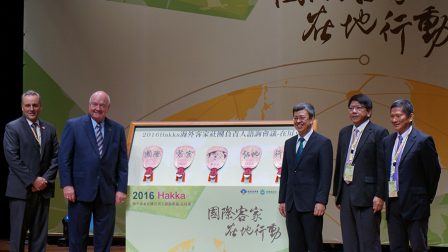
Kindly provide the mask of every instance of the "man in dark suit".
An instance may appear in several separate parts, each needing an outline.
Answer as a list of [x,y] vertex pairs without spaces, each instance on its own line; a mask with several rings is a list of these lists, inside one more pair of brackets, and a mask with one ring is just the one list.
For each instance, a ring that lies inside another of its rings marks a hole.
[[86,251],[88,241],[90,218],[93,213],[94,231],[94,243],[95,251],[109,251],[113,237],[115,221],[115,204],[123,203],[126,199],[128,170],[128,163],[124,127],[106,117],[110,104],[110,99],[107,93],[98,90],[89,99],[89,115],[68,120],[62,134],[59,158],[60,179],[63,190],[64,196],[69,202],[68,208],[69,222],[69,243],[70,251]]
[[388,191],[386,214],[388,222],[388,229],[390,248],[391,251],[409,251],[409,241],[413,251],[428,251],[427,237],[429,216],[430,216],[430,205],[435,197],[440,176],[441,170],[435,145],[432,137],[420,131],[413,127],[414,110],[412,103],[408,100],[401,99],[394,102],[390,108],[390,119],[393,127],[396,132],[390,135],[383,140],[383,145],[385,160],[386,175],[388,179],[387,185]]
[[289,251],[299,252],[304,251],[322,251],[322,238],[323,218],[326,208],[331,182],[333,154],[331,141],[327,138],[319,134],[312,129],[315,117],[315,109],[311,104],[305,103],[299,103],[293,107],[293,113],[294,127],[298,131],[298,135],[288,139],[285,143],[279,194],[279,211],[282,216],[286,217],[286,223],[289,240]]
[[41,104],[40,95],[36,92],[31,90],[23,93],[21,103],[23,116],[7,124],[5,129],[4,138],[4,154],[9,166],[9,172],[6,192],[6,196],[9,197],[10,213],[10,251],[24,251],[25,238],[29,230],[29,241],[28,243],[29,251],[46,251],[48,228],[48,218],[50,198],[54,196],[54,184],[57,171],[57,166],[58,144],[55,128],[50,124],[41,120],[38,118],[41,110]]
[[372,113],[372,102],[368,96],[361,94],[356,94],[349,99],[348,108],[349,115],[352,125],[342,128],[339,133],[333,188],[333,194],[336,198],[336,204],[340,211],[340,216],[344,251],[349,252],[382,251],[381,247],[380,234],[381,211],[383,207],[385,196],[385,191],[386,171],[383,167],[381,145],[382,139],[388,135],[388,131],[384,128],[371,122],[370,118]]

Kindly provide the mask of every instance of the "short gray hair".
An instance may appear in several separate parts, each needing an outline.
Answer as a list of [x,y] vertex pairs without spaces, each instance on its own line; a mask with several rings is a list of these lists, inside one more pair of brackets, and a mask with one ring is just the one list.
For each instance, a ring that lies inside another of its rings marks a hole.
[[92,97],[98,94],[99,93],[104,93],[106,96],[108,104],[109,105],[111,104],[111,100],[109,95],[104,91],[97,91],[95,92],[90,96],[89,100],[89,104],[91,103]]
[[405,99],[399,99],[395,101],[394,101],[391,106],[390,109],[391,110],[394,108],[401,108],[404,113],[405,113],[407,117],[410,117],[411,113],[414,113],[414,109],[413,105],[409,100]]
[[314,106],[309,103],[301,102],[303,103],[299,103],[293,106],[293,114],[298,111],[302,110],[306,110],[308,113],[310,118],[315,118],[315,110]]
[[22,95],[21,100],[23,104],[23,99],[27,96],[37,96],[39,99],[39,104],[41,104],[40,94],[37,92],[33,90],[29,90],[25,91]]

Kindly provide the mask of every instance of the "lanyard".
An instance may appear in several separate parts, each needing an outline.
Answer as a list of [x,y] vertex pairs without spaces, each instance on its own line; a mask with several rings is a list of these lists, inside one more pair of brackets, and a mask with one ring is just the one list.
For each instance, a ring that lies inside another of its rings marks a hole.
[[396,151],[394,156],[392,160],[391,173],[390,177],[392,178],[396,170],[397,166],[397,160],[400,155],[402,152],[406,144],[409,134],[407,134],[407,135],[402,141],[402,142],[399,147]]
[[[354,157],[356,149],[360,139],[363,132],[357,129],[353,130],[355,131],[352,131],[356,134],[353,136],[352,143],[350,147],[350,150],[347,161],[346,163],[351,164],[352,164]],[[358,134],[355,133],[357,131],[358,131]]]
[[39,144],[41,143],[40,138],[40,134],[39,134],[40,129],[39,128],[38,130],[39,126],[38,124],[32,124],[31,126],[33,134],[35,138]]

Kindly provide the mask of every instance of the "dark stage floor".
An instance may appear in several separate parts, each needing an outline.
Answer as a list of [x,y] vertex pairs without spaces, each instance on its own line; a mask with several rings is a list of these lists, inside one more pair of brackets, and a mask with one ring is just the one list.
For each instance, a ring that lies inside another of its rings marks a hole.
[[[47,252],[57,252],[68,251],[68,247],[58,245],[59,237],[49,237],[49,243],[47,247]],[[124,238],[115,238],[111,250],[113,252],[122,252],[126,251],[125,243]],[[343,252],[342,245],[340,244],[324,244],[324,252]],[[5,252],[9,251],[9,240],[0,240],[0,252]],[[429,250],[432,252],[444,252],[448,251],[448,248],[442,248],[434,247]],[[390,252],[388,246],[383,246],[383,252]],[[93,251],[93,246],[89,246],[87,251]],[[27,248],[24,250],[27,251]]]

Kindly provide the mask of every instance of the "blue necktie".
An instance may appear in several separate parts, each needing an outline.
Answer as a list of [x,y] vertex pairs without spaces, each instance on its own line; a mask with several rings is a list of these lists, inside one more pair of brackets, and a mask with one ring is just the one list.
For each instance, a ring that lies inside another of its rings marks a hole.
[[299,160],[304,147],[303,148],[303,143],[305,140],[305,139],[301,137],[300,139],[299,137],[299,146],[296,154],[296,158],[297,162]]
[[102,124],[97,124],[95,128],[96,136],[97,143],[100,156],[102,156],[103,148],[103,135],[101,131],[102,126],[100,125]]

